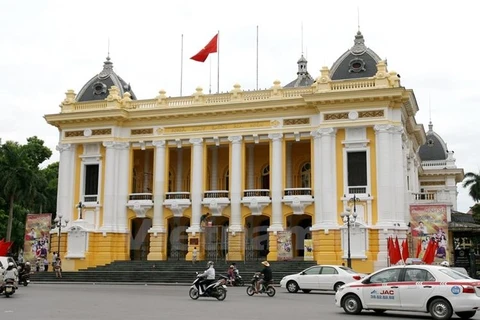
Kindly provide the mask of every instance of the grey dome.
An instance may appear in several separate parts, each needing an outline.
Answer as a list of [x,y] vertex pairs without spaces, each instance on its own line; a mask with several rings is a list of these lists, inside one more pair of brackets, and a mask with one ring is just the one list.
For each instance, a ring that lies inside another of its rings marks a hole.
[[102,100],[106,99],[109,93],[109,89],[113,86],[117,86],[121,97],[126,92],[130,92],[132,100],[136,100],[136,96],[131,89],[130,84],[128,84],[120,77],[113,71],[113,64],[110,60],[109,55],[104,63],[103,70],[99,74],[95,76],[86,83],[80,91],[77,96],[77,101],[81,102],[88,101]]
[[353,47],[345,52],[333,65],[330,70],[330,76],[332,80],[355,79],[357,78],[372,77],[376,74],[377,70],[376,65],[381,59],[375,52],[365,46],[365,42],[362,33],[358,31],[355,38]]
[[433,125],[431,121],[429,124],[429,130],[426,134],[427,142],[419,148],[419,155],[422,161],[442,160],[446,160],[448,155],[448,151],[446,143],[443,140],[438,134],[433,131]]
[[300,87],[305,87],[309,86],[313,84],[314,80],[308,72],[307,67],[307,63],[308,63],[306,59],[302,54],[300,58],[297,62],[298,65],[297,78],[286,85],[284,86],[285,88]]

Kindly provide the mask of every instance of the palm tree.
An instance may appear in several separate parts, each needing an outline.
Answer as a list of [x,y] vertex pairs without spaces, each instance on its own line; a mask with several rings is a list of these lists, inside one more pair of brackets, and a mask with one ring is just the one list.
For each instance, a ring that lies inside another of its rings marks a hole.
[[463,183],[463,187],[465,188],[470,187],[469,194],[475,202],[480,202],[480,173],[476,174],[472,172],[465,173],[465,177]]
[[15,201],[20,201],[29,199],[35,194],[36,176],[35,172],[30,165],[29,159],[27,154],[23,148],[18,143],[9,141],[0,147],[0,186],[2,186],[5,199],[8,203],[8,207],[9,211],[7,228],[6,241],[10,241],[12,232],[13,216]]

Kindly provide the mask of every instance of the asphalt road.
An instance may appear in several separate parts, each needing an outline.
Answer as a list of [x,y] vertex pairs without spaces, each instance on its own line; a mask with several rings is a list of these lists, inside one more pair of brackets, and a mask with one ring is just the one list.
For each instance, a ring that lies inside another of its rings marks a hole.
[[[201,298],[196,301],[189,299],[187,286],[102,285],[66,284],[32,284],[27,287],[22,287],[10,299],[0,295],[0,319],[25,320],[77,320],[134,319],[138,320],[159,319],[175,320],[179,319],[200,320],[224,319],[253,320],[258,319],[267,320],[300,319],[304,320],[333,319],[387,320],[396,319],[431,319],[428,314],[397,313],[391,312],[378,316],[371,312],[365,312],[357,316],[348,316],[339,308],[335,307],[333,293],[288,294],[284,289],[277,288],[277,295],[272,298],[263,295],[250,297],[245,294],[245,287],[229,288],[226,300],[221,302],[211,298]],[[480,313],[473,318],[480,319]]]

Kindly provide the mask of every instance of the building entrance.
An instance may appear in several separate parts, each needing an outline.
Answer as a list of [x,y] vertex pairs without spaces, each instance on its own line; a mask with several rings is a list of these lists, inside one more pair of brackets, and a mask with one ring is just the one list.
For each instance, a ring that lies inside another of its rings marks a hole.
[[[293,258],[303,258],[305,253],[305,249],[304,242],[305,239],[311,239],[311,233],[310,228],[312,225],[312,217],[306,214],[300,215],[293,215],[293,214],[287,217],[287,230],[291,232],[293,253]],[[308,249],[311,250],[311,248]]]
[[270,224],[270,217],[262,215],[260,216],[250,216],[245,219],[245,261],[265,260],[269,252],[269,235],[267,230]]
[[149,252],[150,246],[150,237],[148,231],[152,225],[152,220],[149,218],[136,218],[131,220],[131,224],[130,255],[130,260],[147,260],[147,256]]
[[206,223],[204,228],[205,252],[205,259],[215,261],[225,259],[227,255],[228,251],[228,233],[229,219],[226,217],[219,216],[221,217],[210,217]]
[[168,219],[168,227],[167,250],[167,256],[169,260],[184,260],[186,255],[188,251],[188,235],[186,231],[190,224],[190,219],[186,217],[173,217]]

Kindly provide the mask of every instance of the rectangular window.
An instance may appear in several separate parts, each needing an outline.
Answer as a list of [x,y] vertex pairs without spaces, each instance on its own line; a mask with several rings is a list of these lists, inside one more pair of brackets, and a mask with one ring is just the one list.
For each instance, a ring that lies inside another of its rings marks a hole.
[[366,151],[357,151],[355,152],[348,152],[347,155],[348,184],[349,187],[356,187],[367,186],[367,162]]
[[98,195],[98,189],[99,169],[99,165],[97,164],[94,164],[90,165],[86,165],[85,168],[85,172],[84,195]]

